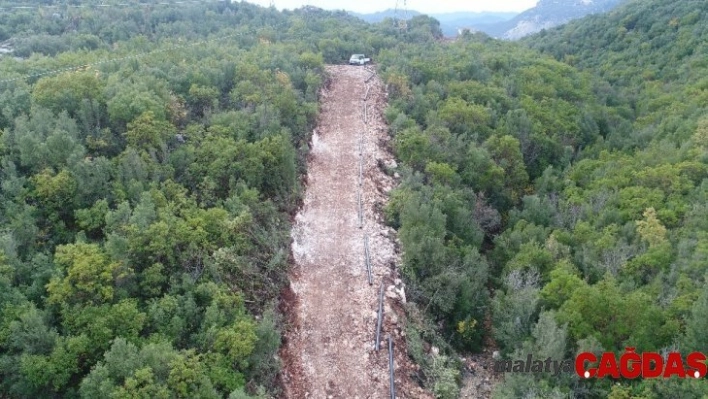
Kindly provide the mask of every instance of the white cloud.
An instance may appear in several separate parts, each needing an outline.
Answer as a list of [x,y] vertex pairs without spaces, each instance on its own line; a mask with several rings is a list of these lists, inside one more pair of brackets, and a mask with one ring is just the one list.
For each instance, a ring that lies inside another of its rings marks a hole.
[[[406,0],[406,8],[425,13],[439,13],[461,11],[470,11],[474,12],[485,11],[502,11],[519,12],[534,7],[538,0],[431,0]],[[402,8],[404,0],[358,0],[354,1],[334,0],[272,0],[278,9],[293,9],[308,5],[316,6],[325,9],[334,10],[343,9],[356,12],[367,13],[392,9],[398,4]],[[271,4],[271,0],[247,0],[245,1],[267,7]]]

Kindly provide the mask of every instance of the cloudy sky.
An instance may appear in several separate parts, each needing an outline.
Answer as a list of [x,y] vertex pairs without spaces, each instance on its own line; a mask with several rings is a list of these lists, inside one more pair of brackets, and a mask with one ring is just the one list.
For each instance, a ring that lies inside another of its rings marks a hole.
[[[534,7],[538,0],[407,0],[407,8],[426,13],[439,13],[461,11],[511,11],[518,12]],[[344,9],[355,12],[368,13],[396,7],[396,0],[272,0],[277,8],[281,9],[285,8],[289,9],[298,8],[308,4],[325,9]],[[271,5],[271,0],[245,0],[252,3],[267,6]],[[399,4],[403,5],[403,0],[398,0]]]

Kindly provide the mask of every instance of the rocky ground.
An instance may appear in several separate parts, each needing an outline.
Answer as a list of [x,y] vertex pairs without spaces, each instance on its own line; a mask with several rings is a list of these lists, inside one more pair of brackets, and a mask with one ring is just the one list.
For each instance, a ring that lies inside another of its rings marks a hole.
[[[395,356],[395,385],[397,398],[433,398],[412,380],[411,375],[417,369],[407,356],[403,333],[404,313],[401,306],[405,301],[405,287],[397,277],[395,266],[398,262],[395,232],[384,225],[380,211],[396,181],[381,169],[396,164],[387,149],[388,134],[382,112],[386,104],[386,94],[382,84],[369,68],[353,66],[327,66],[327,72],[330,80],[321,94],[321,112],[319,124],[313,134],[303,206],[295,218],[292,249],[295,264],[290,277],[290,286],[284,297],[290,320],[281,356],[285,362],[281,377],[285,398],[315,398],[378,399],[390,397],[388,349],[385,340],[388,335],[392,336]],[[384,285],[384,317],[381,351],[374,351],[374,345],[380,284]],[[368,283],[364,243],[368,235],[373,284]],[[359,199],[362,198],[363,222],[360,228]]]

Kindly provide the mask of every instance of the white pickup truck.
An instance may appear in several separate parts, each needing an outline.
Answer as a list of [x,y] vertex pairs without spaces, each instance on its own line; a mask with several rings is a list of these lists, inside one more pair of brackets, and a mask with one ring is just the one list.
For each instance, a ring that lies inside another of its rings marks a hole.
[[349,64],[352,65],[364,65],[371,62],[371,58],[366,58],[364,54],[354,54],[350,57]]

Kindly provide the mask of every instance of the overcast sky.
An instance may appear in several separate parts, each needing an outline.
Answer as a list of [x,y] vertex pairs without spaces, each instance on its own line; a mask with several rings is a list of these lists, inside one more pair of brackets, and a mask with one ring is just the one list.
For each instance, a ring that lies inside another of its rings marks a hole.
[[[535,6],[538,0],[406,0],[407,8],[425,13],[439,13],[461,11],[507,11],[520,12]],[[275,5],[278,9],[289,9],[298,8],[308,4],[325,9],[342,9],[362,13],[370,13],[396,7],[397,0],[272,0]],[[271,0],[246,0],[246,1],[264,6],[270,6]],[[403,0],[397,2],[402,6]]]

